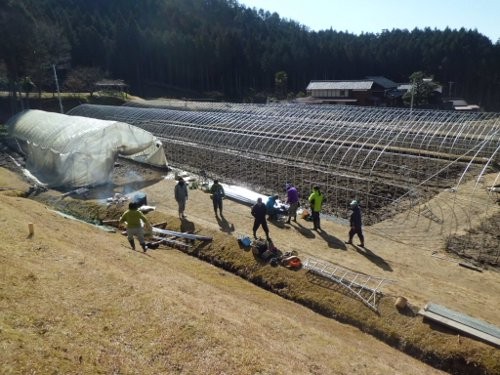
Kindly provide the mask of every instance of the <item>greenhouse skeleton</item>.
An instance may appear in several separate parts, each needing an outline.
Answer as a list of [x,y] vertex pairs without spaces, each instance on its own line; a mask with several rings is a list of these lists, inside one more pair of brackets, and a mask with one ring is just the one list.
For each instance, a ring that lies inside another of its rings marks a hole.
[[[82,105],[70,110],[70,114],[127,122],[151,132],[165,143],[169,161],[172,165],[192,171],[205,170],[230,182],[247,184],[258,191],[281,192],[286,181],[291,181],[303,192],[308,192],[313,184],[318,184],[329,198],[326,209],[334,215],[343,210],[354,196],[360,199],[367,213],[376,212],[389,206],[407,208],[425,200],[442,189],[458,187],[462,181],[493,171],[498,173],[500,125],[499,115],[488,113],[458,113],[450,111],[421,111],[414,110],[344,106],[209,104],[193,111],[176,108],[152,108]],[[378,221],[371,217],[370,222]]]
[[[323,213],[346,220],[351,215],[347,205],[353,199],[360,200],[365,226],[392,220],[392,227],[400,226],[403,231],[407,222],[429,221],[444,239],[461,232],[464,226],[472,229],[489,216],[490,233],[500,232],[500,205],[491,190],[500,186],[500,113],[491,113],[417,110],[330,105],[280,104],[265,105],[220,103],[154,102],[152,107],[142,100],[122,106],[81,105],[71,110],[69,114],[130,123],[151,132],[163,142],[170,165],[195,173],[207,172],[210,179],[218,179],[225,183],[243,186],[259,193],[284,195],[285,182],[290,182],[299,190],[303,207],[313,186],[318,185],[326,197]],[[493,234],[487,241],[496,241],[498,246],[489,244],[486,253],[478,246],[479,258],[485,253],[489,263],[498,264],[500,257],[500,244]],[[414,239],[420,241],[426,238],[421,236]]]

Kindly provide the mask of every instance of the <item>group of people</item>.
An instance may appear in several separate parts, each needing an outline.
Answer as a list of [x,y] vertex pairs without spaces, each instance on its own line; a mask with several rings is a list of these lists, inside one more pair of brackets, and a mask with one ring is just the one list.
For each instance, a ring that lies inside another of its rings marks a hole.
[[[266,221],[266,215],[268,215],[268,220],[272,221],[277,219],[281,210],[276,207],[279,196],[277,195],[273,195],[269,197],[265,205],[261,197],[259,197],[256,204],[251,208],[251,213],[254,218],[253,233],[254,238],[257,238],[256,232],[261,226],[265,233],[267,240],[270,240],[269,233],[269,228]],[[286,223],[290,224],[293,217],[295,223],[297,219],[297,210],[299,206],[299,194],[296,188],[291,184],[287,182],[286,186],[288,210],[287,211],[288,218]]]
[[[188,190],[187,185],[183,178],[179,177],[174,189],[174,193],[175,199],[178,205],[178,210],[179,218],[183,219],[186,217],[184,213],[186,207],[186,203],[188,199]],[[225,194],[223,186],[219,182],[218,180],[214,180],[213,184],[210,189],[210,196],[212,200],[214,212],[216,216],[220,213],[220,216],[223,217],[223,199],[225,198]]]
[[[253,236],[257,239],[257,231],[261,226],[264,231],[267,239],[270,242],[269,229],[267,224],[267,220],[276,220],[280,211],[276,206],[279,195],[271,195],[268,199],[265,205],[263,199],[259,197],[251,209],[251,213],[254,218],[253,228]],[[135,250],[134,236],[138,238],[143,251],[147,252],[147,247],[144,240],[144,232],[141,222],[142,221],[147,228],[151,225],[143,214],[134,203],[130,203],[129,208],[122,216],[119,221],[120,224],[127,223],[127,234],[130,245]],[[362,226],[361,209],[357,200],[353,200],[350,204],[351,211],[349,237],[347,244],[352,244],[353,236],[357,235],[360,241],[360,246],[364,248],[364,238],[362,230]],[[314,230],[321,231],[320,213],[325,200],[324,195],[321,191],[319,186],[314,186],[312,192],[308,198]],[[286,223],[291,224],[291,220],[297,222],[297,211],[300,205],[300,198],[298,190],[291,183],[287,183],[285,187],[287,195],[287,201],[288,209],[286,214],[288,217]],[[184,214],[188,197],[188,191],[187,184],[183,178],[179,178],[174,190],[175,199],[178,205],[178,212],[179,218],[183,219],[187,216]],[[214,213],[223,217],[223,200],[225,197],[225,192],[223,186],[215,179],[210,189],[210,196],[212,200]]]
[[[252,208],[251,213],[254,218],[253,232],[254,238],[257,238],[256,232],[261,226],[264,231],[268,240],[270,240],[268,226],[266,222],[266,214],[269,215],[268,220],[275,220],[277,216],[276,202],[278,198],[278,195],[273,195],[268,198],[266,205],[264,205],[262,198],[258,198],[257,202]],[[358,200],[351,200],[350,207],[352,211],[350,218],[350,229],[348,234],[349,238],[346,244],[351,244],[355,234],[361,240],[359,246],[364,247],[364,237],[362,229],[361,209]],[[308,202],[311,210],[311,215],[313,223],[313,230],[322,231],[321,226],[320,215],[323,204],[325,201],[324,195],[321,191],[319,186],[314,186],[312,191],[308,198]],[[296,188],[291,184],[287,182],[286,186],[288,210],[288,216],[287,223],[290,224],[292,219],[295,223],[297,219],[297,211],[300,205],[299,194]]]

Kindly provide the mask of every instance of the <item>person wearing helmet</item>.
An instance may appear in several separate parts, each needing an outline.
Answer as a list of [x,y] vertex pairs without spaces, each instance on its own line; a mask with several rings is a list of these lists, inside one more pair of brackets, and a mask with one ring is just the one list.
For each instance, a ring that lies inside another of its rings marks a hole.
[[360,241],[359,246],[364,247],[364,236],[362,232],[362,218],[361,209],[357,200],[353,200],[350,204],[350,207],[352,211],[350,218],[350,223],[349,240],[345,244],[352,244],[352,241],[355,234],[357,235]]

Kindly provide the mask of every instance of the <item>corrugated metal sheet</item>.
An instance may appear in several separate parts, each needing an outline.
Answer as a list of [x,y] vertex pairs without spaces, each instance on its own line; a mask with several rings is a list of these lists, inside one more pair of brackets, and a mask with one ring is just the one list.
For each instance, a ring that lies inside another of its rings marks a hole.
[[373,81],[367,80],[363,80],[359,81],[311,81],[306,89],[309,90],[370,90],[373,84]]
[[382,76],[368,76],[367,79],[370,80],[374,81],[376,83],[386,89],[393,88],[397,87],[398,84],[387,78]]
[[500,345],[500,329],[493,325],[483,321],[433,303],[428,303],[425,307],[418,312],[418,314],[430,319],[436,321],[453,328],[497,345]]

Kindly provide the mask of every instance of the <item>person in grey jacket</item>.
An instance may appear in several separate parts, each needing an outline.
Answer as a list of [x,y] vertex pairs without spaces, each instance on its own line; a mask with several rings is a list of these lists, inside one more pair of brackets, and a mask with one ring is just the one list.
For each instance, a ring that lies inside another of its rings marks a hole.
[[176,200],[178,204],[178,208],[179,218],[185,218],[184,212],[185,210],[186,202],[188,199],[188,192],[187,185],[183,179],[184,178],[180,177],[174,189],[175,199]]

